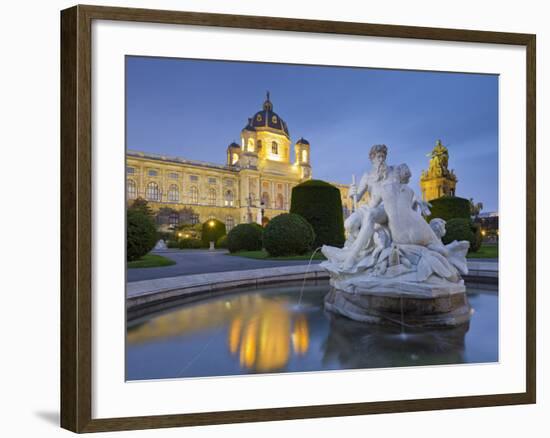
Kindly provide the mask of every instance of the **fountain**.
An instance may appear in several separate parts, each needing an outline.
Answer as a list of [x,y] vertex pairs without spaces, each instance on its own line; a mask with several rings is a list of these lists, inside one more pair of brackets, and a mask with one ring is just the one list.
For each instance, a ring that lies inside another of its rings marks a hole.
[[[469,241],[455,241],[445,246],[441,239],[445,234],[445,220],[433,219],[429,223],[422,217],[430,214],[428,203],[417,199],[414,192],[408,185],[411,174],[407,165],[390,166],[386,164],[387,150],[386,145],[374,145],[368,154],[373,168],[363,175],[358,185],[351,183],[350,194],[354,200],[354,212],[344,221],[348,237],[343,248],[323,246],[321,250],[327,260],[320,265],[329,272],[331,289],[325,298],[325,309],[361,322],[399,325],[403,327],[456,327],[469,321],[471,312],[462,275],[467,274],[466,256],[469,246]],[[357,208],[357,201],[368,193],[368,202]]]

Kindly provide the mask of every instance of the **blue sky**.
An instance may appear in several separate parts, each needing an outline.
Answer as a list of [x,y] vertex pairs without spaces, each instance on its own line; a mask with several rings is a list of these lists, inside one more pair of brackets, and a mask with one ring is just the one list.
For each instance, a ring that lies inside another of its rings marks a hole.
[[350,183],[352,172],[359,177],[369,167],[368,152],[373,144],[385,143],[389,148],[388,164],[408,163],[412,172],[411,185],[419,193],[419,173],[429,165],[427,155],[440,138],[449,149],[449,165],[458,176],[457,195],[483,203],[486,211],[498,211],[498,76],[489,75],[273,64],[136,57],[127,57],[126,65],[127,107],[127,148],[132,149],[224,164],[227,145],[233,141],[239,142],[241,129],[245,126],[248,118],[261,109],[266,90],[270,91],[274,109],[287,123],[293,143],[302,136],[311,143],[311,160],[314,178],[344,183]]

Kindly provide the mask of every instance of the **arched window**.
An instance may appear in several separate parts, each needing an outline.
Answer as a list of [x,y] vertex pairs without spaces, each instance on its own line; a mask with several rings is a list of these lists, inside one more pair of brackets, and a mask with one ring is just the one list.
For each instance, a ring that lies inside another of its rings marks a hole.
[[129,179],[127,182],[127,198],[130,199],[135,199],[137,196],[137,186],[134,180]]
[[274,154],[278,154],[278,146],[277,142],[273,141],[272,144],[272,153]]
[[231,190],[227,190],[225,194],[225,206],[233,206],[234,202],[234,196],[232,191]]
[[303,162],[307,163],[308,161],[308,152],[305,148],[303,151],[302,149],[302,162]]
[[146,193],[146,199],[152,201],[160,201],[160,192],[158,184],[154,182],[150,182],[147,186]]
[[257,140],[256,144],[258,152],[259,151],[260,151],[262,147],[262,144],[261,140]]
[[199,196],[198,188],[195,186],[191,186],[189,190],[189,202],[193,204],[198,204]]
[[234,218],[231,216],[227,216],[225,222],[226,227],[226,231],[228,232],[233,228],[235,224],[234,222]]
[[179,200],[179,190],[177,185],[173,184],[174,185],[170,185],[168,193],[168,201],[171,202],[178,202]]
[[248,151],[250,152],[254,152],[254,139],[250,138],[248,141]]
[[216,190],[212,188],[208,190],[208,204],[211,205],[216,205]]
[[261,201],[264,205],[264,208],[269,208],[269,194],[267,192],[263,192],[261,199]]
[[175,227],[179,225],[179,213],[175,212],[171,212],[169,216],[169,225],[173,227]]
[[276,208],[279,209],[283,209],[284,207],[284,200],[283,195],[279,193],[276,197]]

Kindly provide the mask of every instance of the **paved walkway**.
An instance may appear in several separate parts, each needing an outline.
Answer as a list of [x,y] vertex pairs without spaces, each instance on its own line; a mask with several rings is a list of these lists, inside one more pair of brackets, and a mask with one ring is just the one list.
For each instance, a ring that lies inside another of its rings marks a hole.
[[[234,256],[230,256],[226,250],[218,250],[214,251],[204,250],[164,250],[153,252],[177,261],[175,265],[156,268],[139,268],[127,270],[127,281],[131,282],[164,278],[180,276],[218,272],[237,271],[264,268],[270,268],[286,266],[304,265],[308,265],[308,260],[274,261],[276,260],[258,260]],[[321,260],[313,260],[311,264],[318,264]]]
[[[264,268],[277,268],[281,267],[307,265],[309,260],[260,260],[228,255],[227,250],[218,250],[214,251],[204,250],[169,250],[154,251],[155,253],[172,259],[176,261],[175,265],[156,268],[140,268],[127,270],[127,282],[133,282],[200,274],[207,274],[219,272],[240,271]],[[468,264],[471,275],[493,276],[498,277],[498,259],[469,259]],[[320,264],[321,260],[313,260],[312,265]],[[485,274],[489,270],[489,275]]]
[[[231,288],[257,286],[261,284],[278,283],[285,281],[301,281],[306,279],[329,279],[329,274],[316,263],[309,268],[305,265],[291,266],[268,267],[264,266],[259,269],[240,270],[183,275],[167,278],[160,278],[130,282],[127,287],[127,309],[134,309],[140,306],[147,305],[178,297],[187,297],[211,295]],[[498,264],[493,262],[468,261],[469,276],[464,276],[465,280],[488,282],[494,284],[498,283]],[[221,253],[217,253],[223,257],[234,258]]]

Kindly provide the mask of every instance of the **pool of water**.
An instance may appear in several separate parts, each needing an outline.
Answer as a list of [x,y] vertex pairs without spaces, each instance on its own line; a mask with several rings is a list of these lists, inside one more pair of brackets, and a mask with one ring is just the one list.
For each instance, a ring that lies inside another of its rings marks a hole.
[[300,302],[301,284],[289,284],[246,289],[191,303],[184,303],[128,322],[126,350],[126,378],[132,380],[236,375],[242,374],[292,372],[490,362],[498,361],[498,289],[491,285],[468,284],[467,288],[470,303],[474,311],[470,323],[454,329],[415,329],[362,324],[325,311],[323,305],[323,299],[329,287],[327,282],[306,285]]

